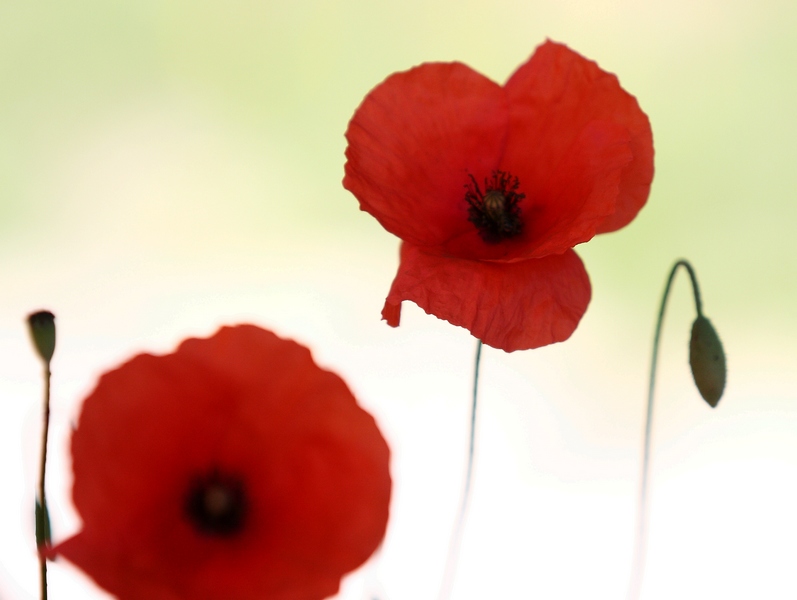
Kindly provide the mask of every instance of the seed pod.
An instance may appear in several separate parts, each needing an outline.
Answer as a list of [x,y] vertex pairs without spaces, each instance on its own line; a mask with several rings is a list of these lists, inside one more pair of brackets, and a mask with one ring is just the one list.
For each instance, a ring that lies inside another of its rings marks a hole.
[[701,395],[712,408],[718,404],[724,390],[726,379],[726,366],[725,355],[719,338],[710,321],[701,315],[693,323],[690,342],[690,364],[695,383]]

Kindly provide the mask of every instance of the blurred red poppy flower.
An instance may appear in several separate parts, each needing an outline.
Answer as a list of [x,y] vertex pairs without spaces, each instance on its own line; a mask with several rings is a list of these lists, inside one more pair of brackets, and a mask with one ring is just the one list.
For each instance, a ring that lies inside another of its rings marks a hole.
[[466,328],[486,344],[509,351],[538,347],[567,339],[575,329],[590,300],[591,290],[585,267],[572,248],[599,233],[614,231],[630,223],[647,200],[653,175],[653,145],[650,124],[635,98],[621,88],[616,77],[563,45],[548,41],[501,86],[460,63],[429,63],[389,77],[366,96],[348,126],[344,185],[389,232],[403,239],[399,269],[381,315],[391,326],[399,325],[402,300],[411,300],[429,313]]
[[341,378],[316,366],[306,348],[251,325],[223,328],[211,338],[185,340],[172,355],[140,355],[105,375],[86,400],[72,442],[74,480],[73,499],[83,521],[82,530],[53,549],[50,554],[65,556],[116,597],[127,600],[318,600],[337,593],[341,576],[363,563],[381,542],[386,528],[391,483],[388,468],[389,450],[372,417],[359,406]]

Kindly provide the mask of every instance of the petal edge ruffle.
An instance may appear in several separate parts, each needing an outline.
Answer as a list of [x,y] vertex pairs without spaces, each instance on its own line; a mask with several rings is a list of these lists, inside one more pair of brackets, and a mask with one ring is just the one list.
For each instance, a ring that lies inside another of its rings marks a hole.
[[486,344],[509,352],[539,347],[566,340],[576,328],[590,301],[591,289],[587,273],[578,255],[571,249],[562,254],[512,263],[499,263],[447,258],[425,253],[418,247],[405,243],[401,246],[401,262],[382,311],[383,318],[392,326],[399,326],[402,300],[410,300],[430,314],[467,329]]
[[[628,224],[647,201],[653,176],[653,146],[650,122],[634,97],[622,88],[616,75],[604,71],[593,61],[589,60],[562,44],[548,41],[537,48],[530,60],[517,69],[504,86],[509,100],[510,130],[506,151],[507,167],[524,180],[543,186],[572,143],[588,123],[595,121],[606,121],[626,130],[632,158],[623,171],[617,193],[615,210],[598,225],[597,233],[614,231]],[[529,144],[529,140],[541,140],[543,143]]]

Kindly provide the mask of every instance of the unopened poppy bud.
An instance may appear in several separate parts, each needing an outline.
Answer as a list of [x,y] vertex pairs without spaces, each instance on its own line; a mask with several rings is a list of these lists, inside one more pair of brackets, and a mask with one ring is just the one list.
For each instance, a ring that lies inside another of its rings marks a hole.
[[49,514],[46,506],[42,506],[38,498],[35,501],[35,535],[37,548],[41,549],[50,545],[51,541],[51,530]]
[[690,364],[695,383],[701,395],[712,408],[718,404],[724,390],[726,379],[726,364],[724,352],[719,338],[714,328],[708,319],[700,315],[693,323],[690,342]]
[[29,315],[28,320],[29,329],[35,346],[39,355],[45,363],[49,364],[54,353],[56,340],[55,317],[50,311],[40,311]]

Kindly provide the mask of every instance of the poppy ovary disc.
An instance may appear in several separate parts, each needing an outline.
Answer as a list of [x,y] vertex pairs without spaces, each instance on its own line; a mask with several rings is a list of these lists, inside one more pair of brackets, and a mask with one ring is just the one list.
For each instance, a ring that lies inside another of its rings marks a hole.
[[240,479],[222,474],[217,471],[213,471],[205,476],[199,477],[192,482],[185,500],[185,512],[190,523],[196,531],[204,535],[223,537],[230,537],[240,532],[245,525],[248,505],[243,483]]
[[469,174],[471,182],[465,185],[466,190],[465,199],[469,206],[468,213],[468,220],[475,225],[481,238],[488,244],[496,244],[519,235],[522,231],[523,225],[519,203],[525,198],[525,194],[518,192],[519,184],[519,179],[506,172],[495,170],[492,175],[484,180],[484,193],[481,189],[474,176]]

